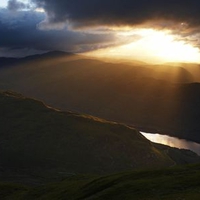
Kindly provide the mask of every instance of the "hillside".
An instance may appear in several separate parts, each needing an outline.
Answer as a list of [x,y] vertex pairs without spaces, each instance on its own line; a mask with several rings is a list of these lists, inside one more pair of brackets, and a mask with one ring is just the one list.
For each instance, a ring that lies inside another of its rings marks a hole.
[[25,186],[1,183],[0,186],[0,195],[1,199],[36,200],[56,200],[58,199],[63,200],[67,199],[68,200],[103,200],[107,199],[112,200],[120,200],[124,199],[129,200],[175,200],[181,199],[188,200],[199,200],[200,196],[200,183],[199,179],[200,173],[200,165],[194,165],[190,166],[174,167],[170,169],[155,170],[137,171],[126,172],[104,176],[76,176],[64,179],[63,181],[38,187],[29,187]]
[[[108,121],[90,116],[82,115],[70,112],[62,112],[46,106],[41,102],[23,96],[13,92],[1,92],[0,94],[0,125],[1,129],[0,136],[0,141],[1,157],[0,164],[1,170],[0,174],[1,180],[7,180],[9,176],[11,180],[16,178],[20,181],[34,177],[33,179],[38,179],[35,177],[42,177],[45,179],[48,177],[61,177],[73,174],[87,173],[104,174],[140,168],[147,168],[169,166],[186,163],[199,162],[199,157],[195,154],[186,150],[178,150],[174,148],[167,149],[162,146],[155,145],[142,136],[138,131],[125,125]],[[170,155],[178,155],[179,160],[175,157]]]

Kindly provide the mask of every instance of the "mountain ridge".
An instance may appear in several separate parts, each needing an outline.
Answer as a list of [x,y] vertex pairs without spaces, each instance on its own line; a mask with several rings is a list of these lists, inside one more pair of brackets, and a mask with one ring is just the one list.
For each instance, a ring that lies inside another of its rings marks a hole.
[[40,54],[31,55],[23,57],[15,58],[17,57],[0,57],[0,68],[3,67],[14,66],[20,64],[27,63],[25,62],[30,62],[34,60],[46,59],[50,59],[62,57],[75,56],[76,54],[68,52],[60,51],[51,51],[49,52],[48,52]]
[[151,66],[147,64],[127,65],[120,63],[110,63],[76,55],[72,56],[60,57],[54,58],[34,59],[30,62],[26,62],[15,67],[6,67],[0,69],[0,88],[7,90],[12,90],[17,91],[27,96],[41,100],[52,106],[62,110],[70,110],[81,113],[85,113],[112,121],[116,121],[125,123],[135,127],[142,127],[142,130],[156,130],[160,133],[200,143],[199,133],[200,127],[198,122],[200,118],[200,111],[198,106],[194,106],[199,103],[200,95],[200,90],[199,83],[194,82],[198,80],[199,68],[195,65],[193,73],[188,71],[189,67],[186,69],[161,65],[155,66]]

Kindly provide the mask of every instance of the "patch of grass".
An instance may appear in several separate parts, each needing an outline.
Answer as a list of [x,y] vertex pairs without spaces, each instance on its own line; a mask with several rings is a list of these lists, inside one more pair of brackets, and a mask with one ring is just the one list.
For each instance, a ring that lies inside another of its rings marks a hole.
[[28,187],[21,185],[9,183],[0,183],[0,199],[3,200],[3,199],[7,200],[11,199],[15,199],[15,200],[23,198],[23,195],[28,191]]
[[[184,166],[174,167],[169,169],[138,171],[126,172],[118,174],[114,174],[105,176],[79,176],[81,175],[68,178],[60,182],[32,188],[18,187],[19,186],[0,185],[0,189],[4,191],[4,199],[7,194],[7,197],[13,197],[13,199],[26,200],[32,200],[36,199],[41,200],[58,200],[56,199],[65,200],[103,200],[107,199],[112,200],[161,200],[175,200],[179,199],[192,200],[198,200],[200,197],[200,165],[191,165],[189,166]],[[6,191],[11,191],[11,195]]]

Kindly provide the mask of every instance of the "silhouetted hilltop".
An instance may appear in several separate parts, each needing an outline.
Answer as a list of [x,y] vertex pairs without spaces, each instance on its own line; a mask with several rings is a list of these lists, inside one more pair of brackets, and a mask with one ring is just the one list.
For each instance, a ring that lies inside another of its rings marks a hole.
[[66,57],[75,55],[75,54],[67,52],[59,51],[51,51],[46,53],[33,55],[20,58],[4,57],[0,57],[0,68],[2,67],[13,66],[26,63],[27,62],[37,61],[45,59],[53,59],[61,57]]
[[29,60],[37,59],[42,58],[46,59],[51,58],[61,57],[66,56],[72,56],[76,54],[74,54],[69,52],[57,51],[51,51],[46,53],[34,55],[25,57],[24,59]]
[[14,65],[19,62],[19,58],[14,58],[0,57],[0,68],[5,66]]

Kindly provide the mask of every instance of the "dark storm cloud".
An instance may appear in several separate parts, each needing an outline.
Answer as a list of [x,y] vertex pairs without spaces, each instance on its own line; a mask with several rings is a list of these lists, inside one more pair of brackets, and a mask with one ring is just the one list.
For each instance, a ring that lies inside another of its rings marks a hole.
[[150,28],[163,29],[170,29],[172,33],[180,36],[180,40],[187,41],[195,46],[199,47],[200,45],[200,7],[200,0],[55,0],[30,0],[36,4],[36,6],[41,7],[46,11],[47,17],[39,26],[43,29],[55,29],[58,25],[62,28],[62,24],[67,24],[73,29],[79,29],[102,26],[122,26],[126,25],[136,27]]
[[[111,31],[110,26],[122,26],[126,25],[148,27],[146,28],[172,29],[174,34],[180,35],[180,39],[186,40],[196,46],[200,47],[200,0],[30,0],[34,5],[30,3],[30,9],[40,8],[44,8],[45,13],[40,13],[32,11],[27,11],[10,12],[7,10],[0,10],[0,49],[25,49],[42,50],[46,51],[51,50],[61,50],[73,52],[83,52],[97,49],[109,46],[113,46],[128,41],[123,41],[118,38],[116,33]],[[10,0],[8,4],[9,10],[14,11],[21,10],[29,6],[17,0]],[[100,27],[104,29],[99,31]],[[129,38],[132,40],[135,38]]]
[[[43,7],[46,11],[48,15],[48,20],[53,23],[58,22],[65,22],[67,21],[71,23],[75,26],[115,25],[136,25],[141,24],[150,20],[157,21],[163,20],[176,22],[181,23],[183,22],[188,24],[191,27],[200,27],[200,1],[198,0],[55,0],[32,0],[32,2],[35,2],[39,7]],[[161,26],[161,22],[156,24]],[[167,24],[162,24],[162,26],[167,26]]]
[[24,11],[12,13],[4,9],[0,9],[0,52],[3,49],[7,51],[9,49],[12,51],[16,50],[31,49],[35,52],[35,50],[42,50],[46,51],[53,50],[60,50],[74,52],[82,52],[100,48],[106,46],[111,45],[115,43],[115,39],[113,34],[109,33],[105,33],[99,34],[83,32],[77,32],[67,29],[67,27],[61,30],[46,30],[44,31],[37,28],[37,26],[40,22],[44,20],[46,14],[32,11]]
[[12,11],[16,11],[22,9],[27,9],[31,7],[27,4],[25,4],[19,1],[15,0],[9,0],[7,6],[8,9]]

